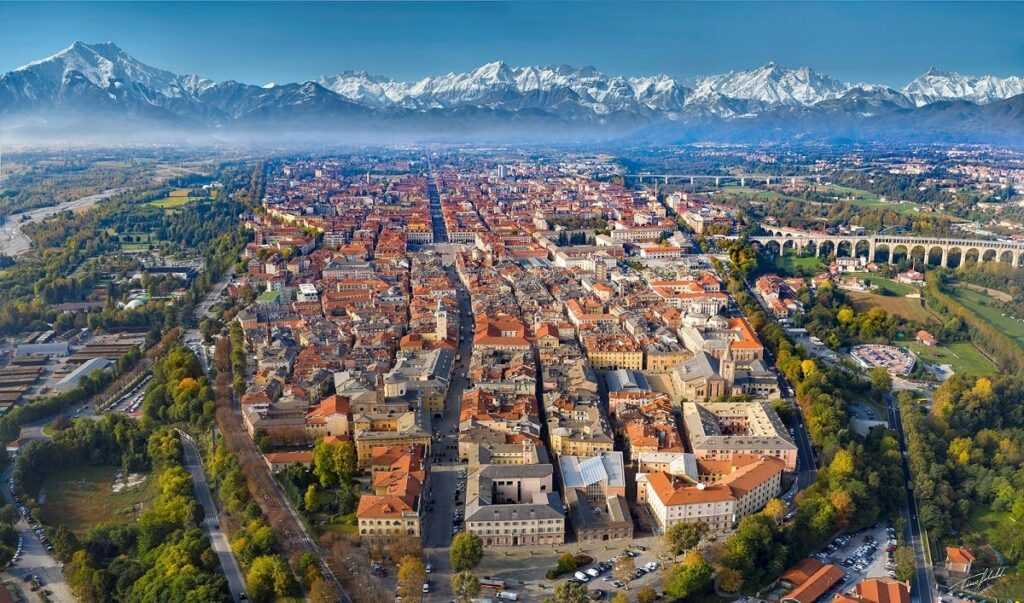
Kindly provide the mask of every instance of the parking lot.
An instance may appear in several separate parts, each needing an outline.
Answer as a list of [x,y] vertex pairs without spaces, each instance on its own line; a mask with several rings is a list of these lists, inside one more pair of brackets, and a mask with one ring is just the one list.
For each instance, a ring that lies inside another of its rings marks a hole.
[[863,530],[855,534],[843,535],[832,541],[825,550],[814,556],[821,561],[837,565],[842,569],[846,577],[840,588],[835,590],[829,597],[821,599],[827,603],[839,592],[852,593],[855,585],[865,578],[895,577],[895,563],[892,557],[896,547],[896,538],[894,529],[885,523]]
[[[583,553],[593,558],[594,562],[577,569],[586,579],[585,584],[596,600],[609,600],[619,592],[633,593],[647,586],[662,592],[662,574],[666,560],[658,558],[656,536],[637,536],[631,541],[591,543],[568,543],[562,547],[530,549],[520,547],[503,549],[486,549],[483,561],[476,571],[478,575],[498,578],[506,583],[506,590],[516,593],[521,601],[538,601],[548,597],[556,586],[565,581],[584,582],[573,571],[554,580],[547,580],[545,573],[556,566],[558,557],[564,552]],[[622,556],[630,556],[636,568],[628,584],[615,578],[613,567],[615,562]]]
[[152,378],[152,375],[147,375],[142,381],[108,407],[104,412],[122,412],[128,414],[137,415],[141,413],[141,406],[147,385]]

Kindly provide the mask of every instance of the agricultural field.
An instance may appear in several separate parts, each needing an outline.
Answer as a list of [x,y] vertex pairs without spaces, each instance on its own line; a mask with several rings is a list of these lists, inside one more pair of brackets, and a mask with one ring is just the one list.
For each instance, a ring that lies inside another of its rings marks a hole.
[[991,324],[997,329],[1013,339],[1024,348],[1024,320],[1004,315],[995,305],[997,302],[986,295],[960,286],[952,286],[949,291],[952,297],[971,311]]
[[901,342],[907,347],[917,354],[920,359],[930,364],[941,365],[950,365],[956,373],[961,374],[990,375],[994,374],[996,370],[992,362],[970,342],[958,342],[930,347],[916,342]]
[[924,307],[920,299],[910,298],[899,296],[885,296],[872,293],[852,291],[846,291],[852,302],[855,312],[867,312],[873,307],[879,307],[891,313],[912,321],[918,322],[923,324],[937,320],[933,314]]
[[186,196],[174,197],[173,196],[151,201],[147,205],[166,210],[169,209],[174,209],[183,206],[195,199]]
[[[70,467],[48,477],[44,483],[45,502],[41,505],[44,521],[49,525],[65,525],[80,537],[97,525],[104,522],[136,517],[144,505],[156,497],[154,480],[138,475],[136,480],[127,479],[115,483],[115,478],[120,472],[119,467],[79,465]],[[141,478],[141,483],[133,483]]]
[[205,195],[200,189],[195,189],[179,188],[171,191],[166,198],[151,201],[146,204],[151,206],[166,210],[173,210],[193,201],[211,198],[216,199],[220,191],[216,190],[209,191],[209,196]]

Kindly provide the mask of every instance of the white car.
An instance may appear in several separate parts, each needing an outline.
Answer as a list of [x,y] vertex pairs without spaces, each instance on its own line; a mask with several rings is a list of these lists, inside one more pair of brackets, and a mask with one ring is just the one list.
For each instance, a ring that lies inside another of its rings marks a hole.
[[582,571],[575,571],[574,577],[581,582],[589,582],[590,577]]
[[597,569],[593,568],[589,568],[585,570],[586,574],[591,577],[594,578],[599,577],[600,573]]

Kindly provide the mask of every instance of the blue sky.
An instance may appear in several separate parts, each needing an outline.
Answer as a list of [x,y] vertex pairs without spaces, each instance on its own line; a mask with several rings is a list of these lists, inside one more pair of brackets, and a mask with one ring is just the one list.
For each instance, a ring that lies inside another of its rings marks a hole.
[[88,42],[112,41],[145,63],[177,72],[255,83],[300,81],[353,68],[404,79],[464,70],[499,58],[515,65],[561,63],[593,66],[611,75],[645,75],[665,73],[681,78],[754,67],[771,60],[787,66],[806,65],[844,80],[902,85],[931,66],[972,74],[1024,75],[1024,38],[1012,30],[1024,20],[1024,3],[755,2],[657,3],[620,2],[294,3],[22,3],[0,2],[0,71],[5,72],[27,62],[53,54],[76,39]]

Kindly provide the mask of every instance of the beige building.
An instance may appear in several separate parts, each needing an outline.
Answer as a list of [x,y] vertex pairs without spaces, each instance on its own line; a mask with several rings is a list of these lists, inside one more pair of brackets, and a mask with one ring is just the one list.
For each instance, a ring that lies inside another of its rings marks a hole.
[[676,365],[693,357],[693,352],[683,349],[663,349],[650,346],[645,351],[645,370],[650,373],[660,374],[665,373],[669,373]]
[[553,490],[553,467],[549,464],[539,465],[497,465],[483,466],[470,474],[467,481],[465,524],[467,532],[477,534],[482,540],[484,546],[516,546],[559,545],[565,542],[565,519],[560,498]]
[[367,468],[373,447],[383,446],[387,447],[423,445],[428,455],[432,438],[429,429],[425,424],[424,413],[420,411],[408,411],[400,414],[374,415],[363,413],[353,417],[353,439],[356,446],[360,468]]
[[797,448],[777,414],[767,402],[686,403],[682,403],[683,427],[690,449],[698,460],[716,460],[727,461],[738,455],[770,456],[782,460],[786,471],[796,471]]
[[350,436],[350,424],[349,419],[350,411],[347,398],[332,395],[326,398],[315,408],[307,413],[305,417],[305,429],[308,439],[315,440],[329,436]]
[[411,446],[407,448],[396,447],[392,448],[378,447],[373,450],[371,456],[366,458],[366,465],[372,467],[371,478],[374,493],[361,496],[356,514],[360,540],[380,540],[387,542],[404,537],[420,537],[420,509],[422,505],[422,492],[426,474],[423,464],[424,447]]
[[566,400],[559,400],[559,403],[549,406],[546,410],[550,449],[556,455],[594,456],[601,452],[614,450],[614,443],[610,429],[596,405],[576,404]]

